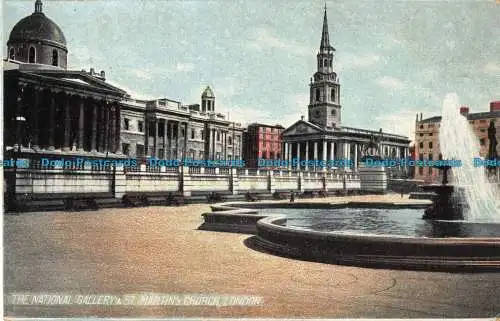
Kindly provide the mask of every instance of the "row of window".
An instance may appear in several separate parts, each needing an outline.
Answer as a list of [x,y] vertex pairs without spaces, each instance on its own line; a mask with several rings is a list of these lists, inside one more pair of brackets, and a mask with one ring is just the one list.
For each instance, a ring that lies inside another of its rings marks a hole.
[[[124,121],[124,125],[123,129],[128,131],[129,130],[133,130],[131,126],[130,119],[125,118]],[[143,133],[144,131],[144,122],[139,120],[137,122],[137,131]],[[158,128],[158,133],[159,137],[163,137],[164,135],[164,127],[159,126],[161,127]],[[195,129],[191,129],[190,137],[191,139],[195,139],[196,137],[196,133]],[[221,132],[218,131],[216,134],[216,139],[219,143],[220,142],[222,138]],[[205,139],[205,132],[204,130],[200,130],[200,139],[203,140]],[[232,145],[233,141],[232,142],[233,138],[231,136],[227,136],[227,141],[228,145]],[[154,136],[155,134],[154,130],[155,132],[154,126],[150,126],[150,136]],[[185,129],[181,127],[181,136],[185,137]],[[239,138],[238,136],[237,139]]]
[[326,59],[326,58],[324,59],[319,59],[319,66],[320,68],[325,67],[332,67],[332,60],[330,59]]
[[[187,153],[187,157],[200,160],[204,159],[204,151],[199,151],[197,156],[196,151],[192,149],[190,149]],[[136,144],[136,157],[142,157],[146,156],[145,153],[145,149],[144,145],[140,144]],[[130,144],[126,143],[122,143],[122,153],[128,156],[132,156],[131,153]],[[166,157],[167,155],[165,153],[164,149],[160,149],[159,148],[157,157],[161,159]],[[217,152],[215,156],[215,159],[221,160],[222,158],[222,154],[221,152]],[[227,156],[227,160],[231,160],[233,156],[229,154]]]
[[[433,148],[433,142],[431,141],[432,142],[428,142],[428,148],[431,149]],[[419,148],[422,149],[424,148],[424,142],[420,142],[419,144]]]
[[[29,50],[28,59],[28,63],[36,63],[37,61],[36,56],[37,58],[36,52],[36,48],[34,47],[30,47]],[[54,66],[58,66],[58,51],[55,49],[53,49],[52,54],[52,65]],[[9,53],[9,59],[14,60],[16,60],[15,48],[10,48]]]

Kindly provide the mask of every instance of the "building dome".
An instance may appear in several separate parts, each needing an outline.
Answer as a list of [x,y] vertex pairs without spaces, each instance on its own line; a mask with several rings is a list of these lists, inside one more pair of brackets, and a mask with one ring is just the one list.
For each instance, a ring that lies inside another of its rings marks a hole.
[[61,28],[50,19],[42,12],[36,12],[19,21],[12,30],[9,37],[8,43],[19,42],[44,41],[50,42],[54,44],[57,44],[65,48],[66,46],[66,40]]
[[202,98],[213,98],[215,97],[212,90],[208,85],[205,90],[204,90],[202,94]]
[[34,13],[20,20],[13,28],[11,32],[7,43],[9,59],[15,60],[31,64],[48,65],[66,69],[67,64],[67,44],[66,39],[60,27],[45,15],[42,11],[42,0],[36,0]]

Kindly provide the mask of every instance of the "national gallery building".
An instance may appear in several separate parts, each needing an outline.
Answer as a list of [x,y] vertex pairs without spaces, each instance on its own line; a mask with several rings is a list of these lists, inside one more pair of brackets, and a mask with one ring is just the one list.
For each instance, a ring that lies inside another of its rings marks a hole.
[[[376,156],[393,159],[410,157],[409,152],[409,141],[408,137],[387,133],[380,130],[376,131],[347,127],[341,124],[340,84],[338,76],[334,71],[333,60],[335,50],[330,44],[326,9],[325,7],[320,48],[317,57],[317,70],[310,82],[310,100],[308,108],[308,120],[302,118],[283,132],[283,154],[285,160],[299,159],[304,160],[319,160],[326,164],[336,164],[334,163],[352,164],[353,170],[357,169],[359,163],[364,156]],[[296,168],[305,168],[300,165]]]
[[7,44],[7,58],[3,61],[4,76],[4,139],[7,152],[15,147],[18,152],[54,156],[67,155],[101,157],[134,157],[155,156],[159,158],[178,159],[186,157],[197,159],[242,159],[242,124],[227,121],[224,115],[216,113],[215,94],[209,86],[201,94],[200,103],[185,106],[179,102],[168,99],[146,100],[135,99],[121,89],[107,82],[105,71],[67,70],[68,46],[63,32],[60,27],[44,14],[41,0],[36,0],[33,13],[19,21],[12,29]]

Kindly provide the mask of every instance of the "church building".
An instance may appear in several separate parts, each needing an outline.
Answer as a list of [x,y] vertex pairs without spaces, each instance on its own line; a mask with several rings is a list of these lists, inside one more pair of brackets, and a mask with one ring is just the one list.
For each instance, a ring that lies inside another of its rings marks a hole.
[[408,151],[410,140],[404,136],[387,133],[380,130],[376,131],[347,127],[342,124],[342,113],[340,83],[333,64],[335,49],[330,43],[326,7],[325,7],[320,47],[317,56],[317,69],[310,81],[310,97],[307,120],[303,117],[283,132],[283,159],[292,165],[292,159],[299,159],[302,163],[293,164],[296,169],[312,169],[316,166],[313,161],[321,161],[329,167],[349,167],[353,170],[357,170],[359,164],[363,157],[368,155],[394,159],[409,157]]

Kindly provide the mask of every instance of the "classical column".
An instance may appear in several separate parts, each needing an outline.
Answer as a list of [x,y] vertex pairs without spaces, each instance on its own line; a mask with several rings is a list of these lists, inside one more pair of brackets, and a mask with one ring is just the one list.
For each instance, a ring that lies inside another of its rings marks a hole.
[[308,170],[308,164],[307,164],[309,160],[309,141],[306,141],[305,150],[305,159],[306,161],[305,170]]
[[358,145],[356,144],[354,144],[354,164],[353,169],[357,171],[358,165]]
[[282,157],[283,160],[288,161],[288,143],[284,143],[284,155]]
[[189,134],[188,133],[188,122],[185,122],[184,125],[184,139],[183,154],[183,158],[186,158],[187,154],[187,146]]
[[330,142],[330,159],[332,166],[329,167],[333,167],[333,161],[335,160],[334,149],[335,151],[334,145],[335,147],[335,143],[333,142],[334,141]]
[[100,116],[98,122],[99,128],[99,132],[98,151],[100,152],[104,152],[105,150],[105,131],[106,123],[105,125],[106,111],[106,105],[104,101],[100,101],[99,107],[100,109]]
[[163,141],[164,157],[165,159],[169,159],[170,157],[170,153],[166,151],[168,151],[167,141],[168,133],[168,120],[166,119],[164,119],[163,124],[164,132]]
[[297,144],[297,170],[300,170],[300,142],[295,143]]
[[343,150],[344,156],[343,154],[344,162],[344,167],[347,167],[349,158],[348,153],[349,144],[345,141],[343,143]]
[[105,102],[104,106],[105,106],[104,110],[105,109],[104,128],[104,147],[103,152],[108,152],[109,150],[109,133],[110,107],[108,102]]
[[68,152],[71,148],[70,136],[71,132],[71,127],[70,106],[70,95],[66,94],[64,101],[64,107],[63,105],[64,111],[64,143],[63,150]]
[[288,169],[292,169],[292,143],[288,143]]
[[[318,159],[318,144],[315,140],[314,145],[314,156],[315,164]],[[314,170],[318,169],[317,168],[316,164],[315,166],[314,164]]]
[[37,148],[39,144],[39,134],[40,136],[39,127],[39,120],[40,98],[41,92],[39,86],[35,86],[34,91],[34,105],[32,109],[33,120],[32,125],[33,123],[33,136],[32,143],[34,148]]
[[144,141],[145,145],[144,152],[145,156],[148,156],[149,150],[149,120],[147,116],[147,111],[144,115],[144,123],[145,137]]
[[119,104],[115,104],[115,122],[116,124],[115,129],[116,127],[115,136],[115,152],[122,154],[121,133],[121,107]]
[[97,111],[98,105],[94,102],[92,102],[92,124],[91,143],[91,152],[95,152],[97,151],[96,147],[97,139]]
[[177,159],[181,159],[183,155],[182,154],[182,149],[181,140],[182,128],[181,123],[179,120],[177,123],[177,134],[176,147],[177,153],[176,157]]
[[153,122],[154,130],[153,145],[153,149],[151,155],[152,156],[156,157],[157,155],[157,146],[158,128],[159,128],[158,124],[158,120],[156,117]]
[[169,139],[170,157],[171,159],[175,159],[175,156],[173,148],[173,140],[174,128],[174,124],[173,122],[169,122],[170,127],[169,130],[170,135]]
[[327,158],[327,141],[325,140],[324,139],[323,144],[322,155],[323,167],[320,169],[325,170],[326,170]]
[[109,119],[109,135],[108,140],[109,138],[108,148],[109,152],[114,153],[116,152],[115,144],[116,142],[115,137],[116,127],[116,123],[115,106],[113,102],[110,106]]
[[224,130],[223,133],[223,157],[225,161],[227,158],[227,134]]
[[80,97],[79,104],[79,116],[78,121],[79,119],[78,126],[79,124],[78,135],[78,151],[83,151],[84,149],[84,101],[85,103],[84,97]]

